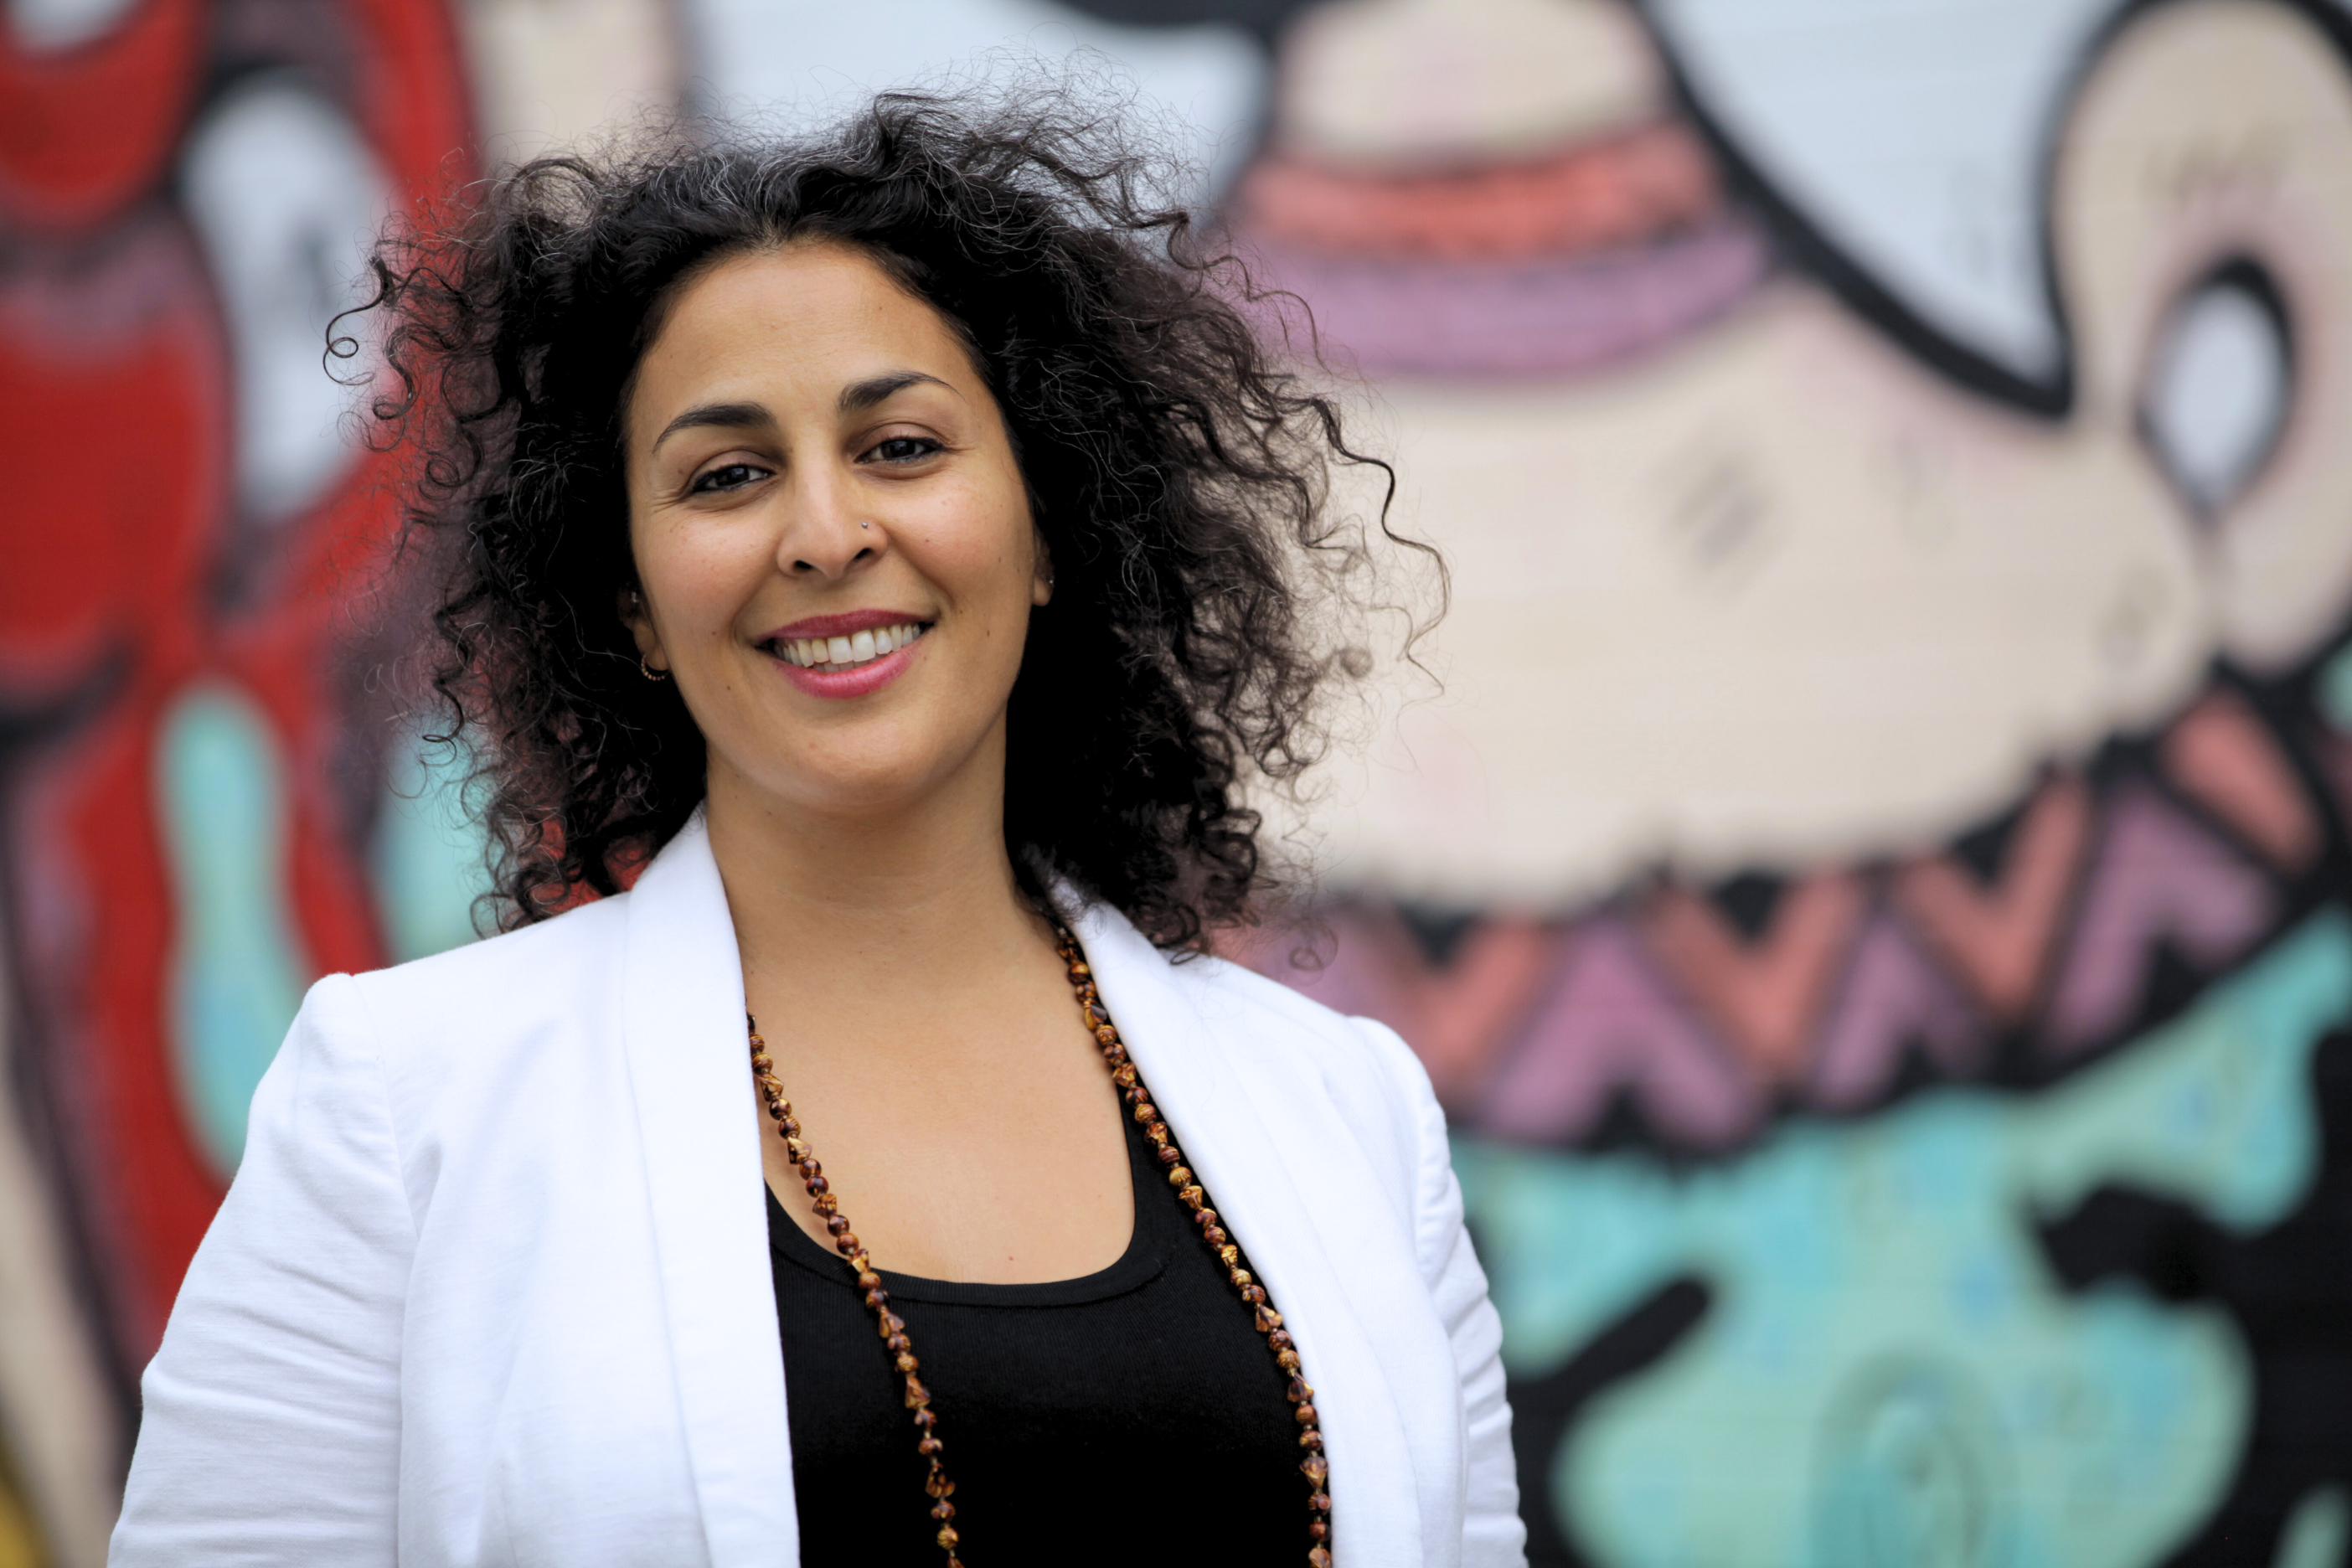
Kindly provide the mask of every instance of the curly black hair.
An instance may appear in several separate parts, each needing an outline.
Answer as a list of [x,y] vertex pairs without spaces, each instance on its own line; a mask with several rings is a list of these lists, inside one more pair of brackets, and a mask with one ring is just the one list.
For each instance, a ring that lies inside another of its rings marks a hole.
[[1005,833],[1013,863],[1032,890],[1058,880],[1116,907],[1163,948],[1199,947],[1213,926],[1243,919],[1270,880],[1245,784],[1295,781],[1327,744],[1320,701],[1332,681],[1363,676],[1368,655],[1340,640],[1309,589],[1366,567],[1373,534],[1332,502],[1333,465],[1367,465],[1391,492],[1387,466],[1349,447],[1338,407],[1260,338],[1267,297],[1167,197],[1160,163],[1134,149],[1131,122],[1062,91],[989,100],[887,93],[830,132],[791,139],[676,127],[615,155],[541,158],[478,189],[448,220],[396,230],[376,251],[372,268],[389,380],[372,405],[380,444],[412,453],[404,496],[410,558],[436,562],[430,689],[440,715],[430,740],[467,746],[494,851],[495,923],[509,929],[617,888],[685,823],[704,794],[704,742],[673,687],[646,683],[615,605],[633,583],[620,421],[634,371],[680,280],[722,255],[810,238],[855,246],[945,317],[972,352],[1005,416],[1057,586],[1034,616],[1010,708]]

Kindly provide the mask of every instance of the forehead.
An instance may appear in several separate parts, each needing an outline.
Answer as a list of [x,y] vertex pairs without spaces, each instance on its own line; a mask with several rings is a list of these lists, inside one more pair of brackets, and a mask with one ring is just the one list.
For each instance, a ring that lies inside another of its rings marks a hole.
[[716,384],[760,381],[773,394],[788,391],[830,399],[841,385],[889,367],[920,370],[961,384],[971,379],[973,367],[957,332],[934,307],[912,294],[870,256],[852,247],[831,242],[800,242],[727,256],[688,278],[679,287],[640,363],[632,408],[701,397]]

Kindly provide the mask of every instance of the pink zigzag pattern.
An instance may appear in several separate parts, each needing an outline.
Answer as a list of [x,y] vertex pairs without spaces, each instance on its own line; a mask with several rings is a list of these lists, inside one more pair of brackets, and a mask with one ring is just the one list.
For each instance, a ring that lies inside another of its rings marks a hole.
[[[1270,937],[1240,957],[1336,1006],[1387,1020],[1422,1052],[1441,1096],[1467,1125],[1495,1136],[1548,1144],[1588,1137],[1621,1099],[1664,1142],[1696,1150],[1723,1148],[1753,1133],[1778,1101],[1851,1113],[1887,1093],[1915,1049],[1937,1077],[1964,1080],[1984,1071],[1997,1039],[2018,1030],[2053,1063],[2074,1059],[2134,1023],[2162,950],[2207,974],[2245,953],[2284,912],[2273,873],[2312,864],[2338,808],[2305,792],[2270,732],[2240,700],[2224,692],[2193,705],[2158,751],[2190,808],[2134,777],[2096,791],[2075,777],[2046,780],[2025,807],[2000,867],[1986,879],[1944,852],[1869,872],[1828,870],[1790,887],[1761,932],[1740,933],[1697,890],[1667,885],[1632,903],[1556,922],[1508,918],[1474,925],[1445,964],[1433,964],[1395,914],[1361,903],[1335,911],[1338,954],[1319,974],[1289,971]],[[2339,768],[2352,795],[2352,748]]]

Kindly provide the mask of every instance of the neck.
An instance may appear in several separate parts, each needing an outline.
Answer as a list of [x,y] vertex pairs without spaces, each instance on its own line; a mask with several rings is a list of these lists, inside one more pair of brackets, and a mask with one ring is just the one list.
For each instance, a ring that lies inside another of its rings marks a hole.
[[706,806],[711,848],[725,886],[748,983],[767,982],[807,997],[864,991],[885,978],[898,990],[916,977],[953,990],[1037,942],[1041,924],[1021,898],[1003,839],[1002,748],[987,748],[963,775],[910,803],[856,813],[829,813],[781,800],[739,774],[714,765]]

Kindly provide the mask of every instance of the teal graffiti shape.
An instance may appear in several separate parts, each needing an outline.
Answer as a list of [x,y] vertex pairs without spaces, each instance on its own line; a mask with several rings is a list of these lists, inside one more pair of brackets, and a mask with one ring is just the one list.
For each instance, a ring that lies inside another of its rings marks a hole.
[[158,804],[174,898],[175,936],[169,986],[169,1031],[180,1099],[204,1152],[223,1176],[233,1173],[242,1154],[250,1098],[299,1007],[308,966],[287,911],[284,805],[279,753],[265,721],[249,700],[228,687],[207,684],[183,695],[163,720],[156,762]]
[[373,846],[372,867],[376,904],[394,961],[400,962],[428,956],[471,942],[478,936],[473,916],[478,898],[489,889],[486,837],[477,816],[467,809],[466,784],[473,759],[456,746],[432,744],[412,731],[396,749]]
[[1665,1280],[1696,1275],[1712,1289],[1712,1307],[1661,1362],[1598,1394],[1552,1459],[1552,1498],[1586,1555],[1608,1568],[2147,1568],[2206,1520],[2227,1489],[2251,1418],[2249,1357],[2233,1321],[2208,1303],[2169,1304],[2121,1279],[2070,1294],[2053,1279],[2035,1231],[2110,1183],[2191,1204],[2218,1226],[2251,1235],[2290,1214],[2317,1172],[2318,1131],[2307,1085],[2314,1047],[2352,1014],[2352,922],[2333,909],[2314,916],[2181,1016],[2053,1089],[2029,1097],[1961,1087],[1928,1092],[1861,1124],[1791,1124],[1738,1161],[1679,1172],[1640,1152],[1581,1158],[1462,1140],[1455,1150],[1470,1215],[1489,1262],[1513,1374],[1540,1378]]

